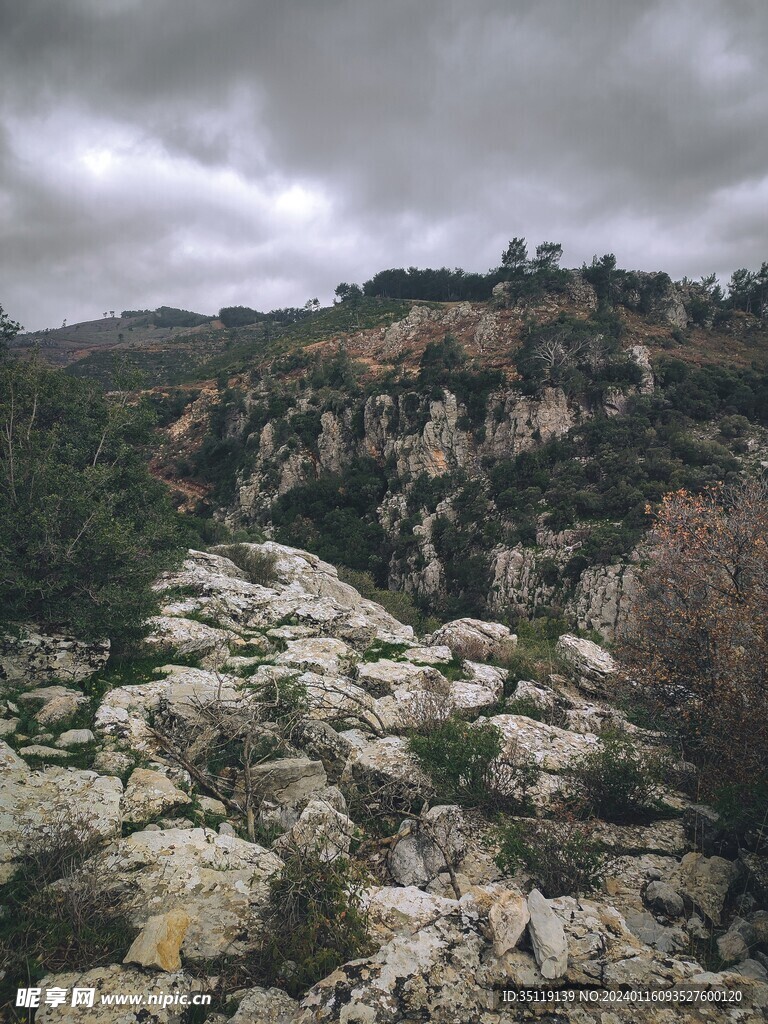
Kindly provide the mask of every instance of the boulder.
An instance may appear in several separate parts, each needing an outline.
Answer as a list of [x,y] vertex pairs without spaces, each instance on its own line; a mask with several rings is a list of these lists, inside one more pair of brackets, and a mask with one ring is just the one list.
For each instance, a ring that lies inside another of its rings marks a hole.
[[321,799],[312,799],[305,807],[297,820],[273,845],[274,851],[281,855],[293,849],[300,851],[310,851],[317,854],[322,861],[329,862],[349,853],[351,841],[356,832],[356,826],[352,820]]
[[253,766],[251,770],[251,776],[254,788],[260,796],[276,804],[293,806],[307,803],[316,793],[327,785],[327,777],[321,761],[302,757],[281,758]]
[[397,934],[374,955],[345,964],[311,988],[302,1001],[303,1012],[296,1024],[315,1024],[335,1022],[350,1024],[394,1024],[401,1021],[429,1021],[433,1024],[449,1024],[482,1020],[488,1006],[490,983],[482,979],[483,969],[481,958],[487,944],[471,922],[464,918],[460,907],[445,915],[410,934]]
[[509,699],[513,701],[524,701],[543,711],[551,712],[555,708],[556,696],[553,690],[547,687],[543,687],[532,681],[519,680]]
[[490,660],[516,644],[517,638],[507,627],[499,623],[489,622],[471,618],[462,618],[443,624],[427,641],[429,646],[447,646],[456,658],[482,662]]
[[60,761],[65,760],[72,756],[69,751],[45,745],[41,743],[24,746],[19,748],[19,753],[22,757],[29,758],[38,758],[48,760],[52,759]]
[[748,921],[737,916],[730,925],[726,933],[718,938],[717,943],[718,952],[723,962],[731,964],[749,957],[751,948],[755,940],[753,928]]
[[299,1004],[279,988],[253,988],[244,993],[240,998],[238,1009],[233,1016],[228,1019],[228,1024],[287,1024],[294,1024],[301,1009]]
[[480,720],[489,722],[499,728],[505,740],[505,754],[513,758],[517,752],[524,751],[532,756],[538,765],[547,772],[558,772],[566,768],[572,759],[593,751],[597,748],[598,738],[594,735],[576,733],[520,715],[503,714]]
[[341,784],[355,787],[361,794],[372,811],[380,810],[386,812],[397,806],[409,807],[418,802],[420,807],[425,795],[432,792],[432,784],[408,749],[407,741],[399,736],[388,736],[372,739],[358,730],[348,730],[339,734],[350,743],[351,748],[341,779]]
[[126,822],[134,823],[147,822],[173,808],[192,803],[190,797],[171,782],[165,775],[150,769],[136,768],[129,777],[123,797],[122,804],[123,817]]
[[371,934],[380,943],[387,942],[396,935],[411,935],[448,913],[455,912],[457,907],[457,901],[429,893],[415,886],[373,887],[366,893],[365,902]]
[[375,662],[359,664],[355,680],[366,691],[376,697],[387,696],[402,687],[408,690],[421,689],[427,686],[434,680],[445,679],[438,671],[431,667],[386,659],[381,659]]
[[124,908],[135,925],[143,927],[150,918],[174,909],[184,910],[191,918],[181,946],[183,959],[206,960],[227,953],[238,955],[259,946],[263,927],[260,910],[267,898],[270,878],[283,867],[280,857],[256,844],[201,828],[172,828],[136,832],[114,844],[103,853],[100,865],[109,890]]
[[99,775],[95,772],[50,766],[44,771],[32,771],[5,743],[0,742],[0,882],[7,880],[13,872],[13,860],[25,834],[39,830],[55,828],[59,822],[73,824],[108,839],[119,833],[121,824],[120,803],[123,788],[120,779]]
[[151,630],[143,642],[148,649],[163,654],[183,656],[195,654],[222,665],[229,653],[229,643],[238,635],[232,631],[219,628],[179,615],[164,614],[149,619]]
[[597,684],[602,684],[617,671],[617,666],[611,655],[600,646],[589,640],[566,634],[559,638],[556,647],[556,652],[571,668],[579,678],[582,683]]
[[326,637],[293,640],[287,643],[286,649],[275,658],[275,664],[289,666],[316,673],[322,676],[336,677],[347,674],[352,666],[358,659],[358,655],[349,645],[338,639]]
[[462,831],[463,818],[459,807],[448,805],[432,807],[420,820],[405,820],[400,828],[395,843],[391,849],[388,862],[389,871],[395,881],[404,886],[425,886],[440,873],[459,862],[466,846]]
[[297,731],[296,741],[306,753],[320,759],[330,782],[338,782],[350,751],[352,747],[348,740],[342,736],[329,724],[321,720],[306,719],[302,722]]
[[664,953],[680,952],[689,949],[689,937],[686,931],[678,927],[670,927],[660,923],[650,912],[628,909],[623,913],[628,929],[644,943]]
[[666,883],[661,881],[652,881],[647,887],[644,894],[644,901],[650,909],[663,914],[668,917],[674,918],[684,916],[684,902],[682,896]]
[[564,976],[568,967],[568,947],[562,922],[551,908],[549,903],[538,889],[532,889],[527,901],[530,918],[528,925],[528,930],[537,964],[544,978],[550,980],[558,979]]
[[125,964],[134,963],[143,967],[156,968],[165,971],[177,971],[181,969],[180,949],[190,923],[190,916],[183,909],[174,909],[164,914],[150,917],[130,947],[123,961]]
[[128,754],[120,751],[110,750],[100,750],[95,755],[93,761],[93,769],[104,775],[124,776],[135,764],[135,758]]
[[48,726],[56,724],[70,718],[78,712],[82,706],[88,703],[88,699],[84,693],[58,685],[53,685],[36,689],[20,695],[19,702],[25,706],[43,705],[35,714],[35,719],[39,724]]
[[449,647],[438,645],[432,646],[418,646],[407,649],[403,653],[403,658],[407,661],[417,664],[433,665],[446,664],[452,661],[453,655]]
[[510,950],[516,947],[530,920],[530,913],[526,897],[521,892],[503,891],[495,898],[488,912],[488,924],[495,955],[502,956]]
[[740,873],[736,864],[717,856],[706,858],[701,853],[690,852],[685,855],[669,880],[671,885],[684,897],[688,898],[695,907],[706,915],[713,924],[719,925],[724,905],[729,892]]
[[501,692],[497,685],[486,686],[473,681],[461,680],[451,682],[449,691],[451,702],[458,712],[480,712],[493,708],[498,701]]
[[56,746],[64,748],[85,745],[95,742],[95,737],[93,733],[90,729],[74,729],[63,732],[56,741]]

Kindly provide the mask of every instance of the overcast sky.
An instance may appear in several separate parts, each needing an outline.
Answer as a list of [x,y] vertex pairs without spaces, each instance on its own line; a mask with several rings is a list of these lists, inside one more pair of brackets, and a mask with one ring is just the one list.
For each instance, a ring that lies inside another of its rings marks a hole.
[[676,278],[757,266],[768,257],[768,19],[765,0],[154,0],[0,0],[0,304],[29,330],[97,317],[105,310],[170,305],[211,313],[230,303],[269,309],[316,297],[328,304],[339,280],[362,281],[384,267],[459,265],[475,271],[495,266],[510,236],[563,242],[567,267],[612,250],[623,267],[666,270]]

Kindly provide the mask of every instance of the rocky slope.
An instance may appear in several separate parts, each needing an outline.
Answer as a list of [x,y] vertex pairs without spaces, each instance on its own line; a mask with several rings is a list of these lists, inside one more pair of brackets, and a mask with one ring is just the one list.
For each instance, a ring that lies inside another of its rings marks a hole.
[[[164,451],[155,464],[158,473],[179,483],[189,509],[207,488],[207,510],[231,527],[303,544],[355,569],[372,568],[379,586],[410,592],[423,608],[445,615],[484,614],[510,619],[549,614],[612,639],[631,603],[647,505],[677,486],[701,487],[768,458],[768,438],[759,411],[721,428],[716,401],[710,414],[697,396],[713,385],[704,371],[675,385],[665,359],[691,366],[713,358],[714,335],[691,325],[692,292],[661,275],[635,275],[638,282],[607,315],[583,273],[570,272],[563,290],[526,303],[512,301],[500,284],[491,303],[418,303],[393,323],[335,333],[302,349],[297,348],[203,389],[167,431]],[[558,344],[567,348],[565,378],[539,371]],[[748,337],[746,321],[732,324],[731,334]],[[755,334],[735,362],[757,351]],[[737,408],[727,396],[719,408],[724,412]],[[529,363],[519,362],[528,345]]]
[[[666,784],[644,824],[595,823],[610,860],[599,890],[547,899],[524,869],[503,873],[495,859],[499,836],[482,812],[437,800],[435,780],[412,753],[406,734],[430,715],[452,713],[480,729],[489,722],[500,731],[504,750],[492,777],[504,788],[504,762],[534,764],[530,811],[544,829],[556,826],[559,803],[572,787],[571,761],[599,749],[606,726],[623,729],[639,750],[658,751],[661,737],[633,726],[609,700],[617,668],[610,656],[591,642],[564,635],[558,643],[560,673],[539,684],[509,674],[517,639],[501,624],[462,618],[422,638],[339,579],[335,569],[311,554],[270,542],[238,549],[239,567],[221,553],[190,551],[182,568],[158,582],[164,606],[146,643],[148,657],[130,672],[103,668],[107,653],[66,640],[6,640],[0,660],[0,759],[0,872],[12,880],[30,840],[66,821],[87,822],[96,838],[86,863],[61,886],[95,871],[112,904],[127,918],[124,960],[51,972],[37,983],[44,989],[95,988],[95,1007],[42,1006],[35,1021],[184,1023],[191,1012],[178,1003],[117,1010],[98,1001],[110,993],[216,994],[207,1024],[432,1021],[498,1024],[521,1020],[596,1021],[759,1021],[768,1005],[768,937],[764,859],[719,846],[717,816]],[[278,989],[238,984],[232,965],[247,963],[262,948],[270,886],[297,849],[328,863],[348,855],[368,871],[363,898],[372,946],[361,958],[340,966],[295,999]],[[574,999],[551,1007],[504,1004],[494,991],[528,986],[599,993],[680,986],[710,993],[743,992],[743,1002],[630,1007]],[[258,756],[242,758],[242,736],[260,743]],[[667,777],[683,779],[691,766],[679,765]]]

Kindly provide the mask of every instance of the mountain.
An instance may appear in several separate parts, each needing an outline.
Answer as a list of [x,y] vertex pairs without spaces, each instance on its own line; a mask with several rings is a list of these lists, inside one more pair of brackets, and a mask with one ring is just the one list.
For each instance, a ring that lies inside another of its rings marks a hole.
[[354,572],[371,574],[368,586],[408,592],[425,614],[552,618],[611,637],[629,607],[648,518],[646,509],[672,489],[700,489],[768,462],[768,337],[764,320],[738,310],[704,309],[701,286],[673,284],[665,274],[626,274],[608,302],[583,271],[564,271],[535,295],[517,296],[513,282],[500,282],[489,302],[437,302],[361,297],[270,331],[264,323],[232,330],[222,351],[186,375],[184,384],[151,389],[164,428],[152,469],[179,490],[183,506],[238,531],[302,545]]
[[[616,270],[605,257],[579,272],[548,268],[463,278],[458,272],[384,271],[361,288],[340,285],[344,300],[330,308],[281,310],[265,314],[241,306],[222,311],[218,321],[167,308],[51,333],[43,356],[70,361],[65,371],[114,387],[116,365],[139,369],[161,424],[151,470],[175,490],[180,507],[216,524],[204,526],[206,536],[227,530],[302,545],[354,573],[359,586],[408,593],[424,615],[493,615],[514,623],[520,618],[545,617],[611,638],[630,607],[648,516],[665,492],[685,487],[695,491],[768,462],[768,337],[763,306],[723,298],[711,283],[672,282],[667,275]],[[439,301],[409,297],[462,291],[490,296],[485,300]],[[185,316],[206,322],[179,327]],[[398,297],[370,293],[384,287]]]

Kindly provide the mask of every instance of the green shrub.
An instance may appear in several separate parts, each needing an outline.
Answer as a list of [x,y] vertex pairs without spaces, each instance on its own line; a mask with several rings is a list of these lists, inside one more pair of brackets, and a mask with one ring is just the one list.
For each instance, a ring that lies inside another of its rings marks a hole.
[[271,882],[265,917],[267,939],[261,952],[266,976],[271,982],[285,988],[292,995],[298,995],[346,961],[358,958],[368,953],[367,917],[362,898],[369,880],[360,866],[342,857],[326,862],[314,852],[295,848],[286,856],[283,871]]
[[502,732],[490,722],[474,725],[452,717],[436,723],[425,735],[412,734],[409,738],[410,749],[435,784],[438,798],[455,801],[463,805],[480,806],[487,810],[516,809],[525,806],[531,789],[539,778],[539,770],[532,758],[522,752],[514,758],[501,756],[504,744]]
[[504,702],[504,712],[507,714],[526,717],[536,721],[545,721],[548,714],[547,710],[539,705],[536,701],[529,697],[524,697],[516,699],[511,699]]
[[4,443],[0,452],[0,627],[33,621],[51,629],[66,628],[85,640],[107,638],[122,646],[146,633],[146,619],[156,611],[157,597],[150,586],[159,573],[174,563],[181,549],[179,527],[164,486],[150,476],[145,463],[145,449],[151,439],[152,416],[142,405],[132,406],[118,397],[108,399],[92,381],[77,380],[32,361],[0,364],[0,430]]
[[657,753],[641,751],[629,737],[618,733],[601,737],[597,748],[591,752],[571,760],[564,773],[572,783],[576,793],[576,803],[584,813],[618,823],[646,820],[659,812],[660,804],[657,798],[657,787],[666,775],[666,759]]
[[768,779],[753,779],[748,788],[737,782],[722,785],[715,794],[712,803],[719,816],[721,825],[729,836],[736,839],[739,847],[752,849],[762,852],[768,851]]
[[600,843],[595,839],[593,822],[568,821],[548,821],[532,823],[504,822],[496,830],[500,849],[495,862],[504,873],[512,874],[523,868],[533,876],[537,885],[546,897],[550,899],[567,895],[579,896],[598,887],[604,874],[605,860]]

